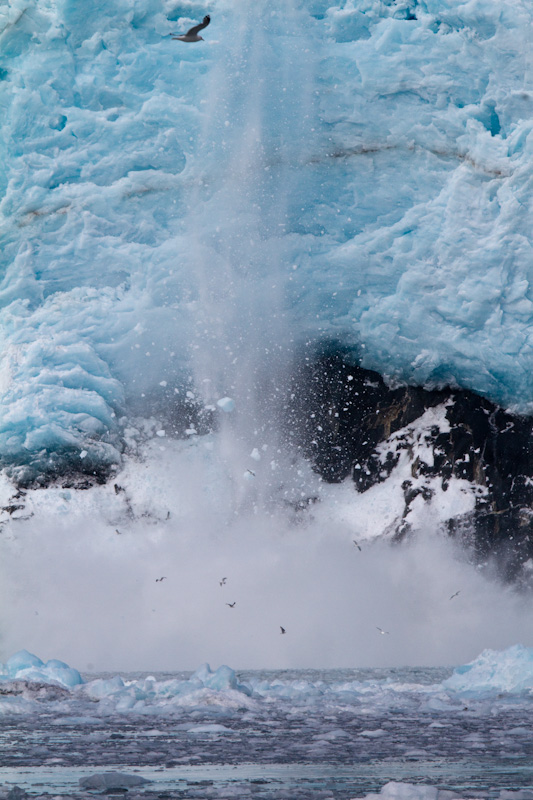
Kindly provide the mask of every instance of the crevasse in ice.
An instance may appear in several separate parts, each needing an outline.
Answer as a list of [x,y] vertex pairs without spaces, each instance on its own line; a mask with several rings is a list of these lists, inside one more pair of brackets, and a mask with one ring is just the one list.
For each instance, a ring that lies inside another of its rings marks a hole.
[[103,6],[45,0],[14,0],[0,10],[1,62],[0,211],[2,227],[0,254],[0,452],[3,462],[53,472],[68,458],[85,470],[119,461],[125,413],[185,397],[191,373],[213,383],[215,399],[230,393],[235,360],[242,370],[282,345],[334,339],[352,348],[365,364],[394,379],[429,385],[459,384],[523,412],[532,409],[531,166],[533,103],[530,8],[526,0],[476,0],[461,4],[447,0],[288,3],[211,0],[212,21],[202,44],[186,47],[168,36],[202,16],[204,5],[169,6],[161,0],[111,0]]

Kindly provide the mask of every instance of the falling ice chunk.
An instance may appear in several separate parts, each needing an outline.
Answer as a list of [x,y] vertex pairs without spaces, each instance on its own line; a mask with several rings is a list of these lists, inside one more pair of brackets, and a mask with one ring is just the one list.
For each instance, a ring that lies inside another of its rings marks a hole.
[[254,448],[249,456],[253,459],[257,461],[259,461],[261,458],[260,454],[257,448]]
[[217,401],[217,406],[223,410],[224,412],[229,413],[233,411],[235,407],[235,403],[233,399],[229,397],[223,397]]
[[84,450],[83,449],[80,453],[80,459],[84,459],[88,454],[88,451]]
[[166,433],[165,434],[165,430],[158,430],[156,433],[157,436],[161,437],[165,437]]
[[159,383],[160,386],[165,387],[167,386],[167,381],[164,380]]

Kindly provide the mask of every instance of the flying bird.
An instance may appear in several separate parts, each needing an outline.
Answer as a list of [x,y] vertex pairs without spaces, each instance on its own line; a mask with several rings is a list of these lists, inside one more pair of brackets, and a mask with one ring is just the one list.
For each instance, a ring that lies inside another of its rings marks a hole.
[[384,630],[377,626],[376,627],[377,629],[382,635],[389,634],[389,632]]
[[361,548],[357,541],[354,538],[353,542],[354,544],[358,549],[360,552],[361,550]]
[[178,40],[189,43],[194,42],[203,41],[203,37],[199,36],[199,32],[209,25],[210,21],[210,16],[206,15],[203,19],[202,23],[198,24],[191,28],[184,34],[173,36],[172,37],[173,40]]
[[228,578],[224,577],[219,581],[220,586],[222,586],[226,584],[227,579]]
[[156,582],[161,582],[166,579],[166,576],[163,576],[161,577],[157,579],[156,578]]
[[286,634],[286,629],[284,627],[280,626],[280,630],[281,634]]
[[227,603],[225,604],[231,608],[234,608],[236,604],[236,601],[232,602],[234,603]]
[[452,599],[460,594],[460,590],[459,590],[453,594],[452,595],[449,599],[451,600]]

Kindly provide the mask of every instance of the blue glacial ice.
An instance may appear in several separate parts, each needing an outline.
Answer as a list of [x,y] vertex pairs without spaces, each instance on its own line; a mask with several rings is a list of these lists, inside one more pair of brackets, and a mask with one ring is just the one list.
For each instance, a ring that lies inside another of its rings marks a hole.
[[494,693],[519,693],[526,692],[530,695],[533,690],[533,648],[516,645],[503,651],[485,650],[474,660],[470,663],[455,669],[453,675],[442,683],[445,687],[454,691],[478,695]]
[[49,660],[45,663],[41,659],[25,650],[21,650],[9,658],[4,664],[0,664],[0,681],[11,681],[15,680],[57,684],[66,688],[71,688],[83,683],[80,673],[64,662],[56,659]]
[[211,386],[211,401],[230,395],[238,405],[260,360],[275,366],[280,350],[333,340],[351,348],[355,356],[393,380],[433,386],[461,385],[524,413],[533,408],[531,246],[533,80],[530,9],[527,0],[428,0],[289,3],[213,0],[207,5],[213,19],[202,44],[185,47],[168,36],[200,18],[207,8],[196,3],[171,6],[161,0],[82,5],[73,0],[14,0],[0,10],[0,149],[0,337],[0,460],[25,474],[60,471],[66,459],[86,472],[120,463],[128,414],[185,400],[194,383]]
[[[273,704],[289,707],[356,707],[362,715],[394,709],[404,710],[410,707],[432,712],[463,709],[465,696],[482,704],[506,703],[505,696],[522,695],[525,701],[533,695],[533,649],[517,645],[502,651],[486,650],[470,663],[456,668],[451,675],[438,683],[431,683],[418,677],[409,680],[386,674],[376,677],[369,669],[354,675],[347,671],[331,671],[327,679],[320,678],[316,670],[311,677],[304,670],[292,676],[282,672],[277,676],[271,674],[249,673],[243,681],[234,670],[224,665],[213,671],[206,663],[189,676],[157,678],[152,675],[136,677],[118,675],[83,679],[77,670],[60,661],[52,659],[45,663],[24,649],[0,665],[0,714],[31,712],[31,684],[52,684],[72,691],[72,702],[91,701],[98,714],[128,713],[178,716],[187,709],[200,708],[224,709],[229,715],[247,710],[252,713]],[[215,722],[208,731],[204,724],[201,729],[190,728],[195,733],[220,733],[226,731]],[[370,738],[381,735],[380,729],[371,727],[358,734]],[[27,683],[28,692],[10,692],[9,685]],[[342,738],[342,731],[335,729],[334,738]]]

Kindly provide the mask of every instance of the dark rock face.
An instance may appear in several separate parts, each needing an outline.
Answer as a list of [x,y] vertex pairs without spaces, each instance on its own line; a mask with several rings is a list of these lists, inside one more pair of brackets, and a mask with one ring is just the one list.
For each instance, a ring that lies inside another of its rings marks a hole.
[[363,492],[390,477],[401,457],[409,457],[411,477],[402,482],[405,507],[398,510],[398,521],[388,533],[394,538],[400,538],[410,531],[410,514],[414,500],[430,502],[436,487],[446,492],[452,478],[465,481],[472,496],[472,511],[452,516],[447,523],[448,533],[462,538],[479,564],[494,560],[503,578],[528,582],[533,576],[533,420],[509,414],[489,401],[470,392],[457,389],[434,391],[408,386],[389,388],[379,374],[351,364],[339,353],[308,360],[297,372],[293,383],[287,418],[287,434],[294,446],[299,446],[321,476],[328,482],[341,481],[351,474],[358,492]]

